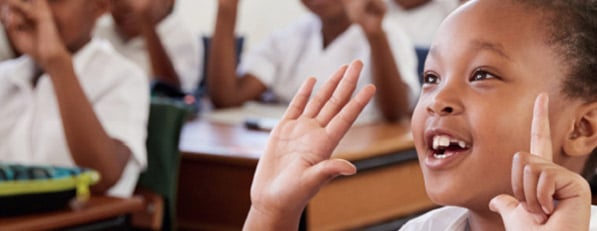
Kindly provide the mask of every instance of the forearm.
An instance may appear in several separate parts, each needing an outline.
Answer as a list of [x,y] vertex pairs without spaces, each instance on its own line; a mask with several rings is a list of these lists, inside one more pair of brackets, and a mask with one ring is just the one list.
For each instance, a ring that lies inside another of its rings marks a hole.
[[239,80],[236,75],[235,38],[234,32],[235,30],[238,4],[224,5],[219,5],[214,33],[211,39],[207,69],[207,81],[211,99],[216,107],[238,106],[244,101],[238,97]]
[[77,165],[94,169],[101,173],[102,179],[93,189],[103,193],[118,181],[130,156],[130,150],[120,142],[112,139],[104,130],[84,92],[81,87],[74,71],[71,57],[67,56],[51,63],[46,67],[50,67],[45,70],[52,80],[61,117],[65,136],[72,157]]
[[153,77],[163,82],[165,82],[174,86],[180,88],[180,81],[179,76],[175,69],[173,64],[156,30],[157,25],[150,20],[140,20],[143,22],[141,27],[142,35],[146,44],[146,48],[148,53],[149,58]]
[[376,101],[386,120],[391,121],[396,121],[408,116],[409,112],[409,90],[408,86],[402,78],[394,57],[385,32],[382,29],[380,32],[367,35],[371,52],[371,65],[373,82],[377,88]]

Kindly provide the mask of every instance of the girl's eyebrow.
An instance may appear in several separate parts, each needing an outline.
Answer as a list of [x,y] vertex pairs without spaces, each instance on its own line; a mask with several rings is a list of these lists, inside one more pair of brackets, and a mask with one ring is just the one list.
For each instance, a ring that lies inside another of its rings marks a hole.
[[481,51],[484,50],[490,51],[506,59],[511,61],[511,58],[507,55],[503,46],[501,43],[493,43],[488,41],[480,40],[474,40],[471,45],[473,49]]

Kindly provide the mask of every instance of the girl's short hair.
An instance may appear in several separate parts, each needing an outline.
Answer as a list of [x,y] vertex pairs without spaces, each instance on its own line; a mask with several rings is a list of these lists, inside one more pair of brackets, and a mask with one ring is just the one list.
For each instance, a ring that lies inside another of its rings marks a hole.
[[[562,91],[564,95],[573,98],[579,98],[589,102],[593,102],[597,101],[597,0],[511,0],[526,7],[531,11],[536,10],[543,16],[542,25],[546,30],[546,43],[554,47],[554,51],[559,55],[564,64],[566,77],[563,81],[563,86]],[[590,181],[595,178],[597,170],[597,149],[594,149],[586,164],[583,172],[583,176]]]

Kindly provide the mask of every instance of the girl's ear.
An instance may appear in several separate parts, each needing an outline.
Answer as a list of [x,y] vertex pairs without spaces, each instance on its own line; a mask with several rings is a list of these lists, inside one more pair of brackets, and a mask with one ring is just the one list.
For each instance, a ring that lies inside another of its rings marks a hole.
[[577,118],[564,143],[563,148],[565,153],[570,156],[576,157],[590,155],[597,146],[597,102],[593,102],[580,107],[576,118]]

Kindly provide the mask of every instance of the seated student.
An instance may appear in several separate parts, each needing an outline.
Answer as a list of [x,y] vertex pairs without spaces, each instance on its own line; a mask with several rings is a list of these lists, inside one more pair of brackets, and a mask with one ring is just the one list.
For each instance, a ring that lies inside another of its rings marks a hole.
[[388,15],[386,18],[386,23],[397,26],[403,29],[415,46],[420,47],[430,47],[435,32],[441,23],[459,4],[459,0],[388,0]]
[[95,192],[125,197],[132,195],[140,171],[146,166],[145,140],[149,102],[148,82],[139,68],[120,55],[106,42],[94,39],[91,35],[96,19],[106,11],[108,3],[104,0],[81,1],[77,0],[50,1],[44,0],[25,1],[17,0],[3,0],[1,6],[3,23],[11,40],[15,42],[15,48],[24,55],[19,58],[0,63],[0,151],[0,161],[14,163],[88,167],[97,170],[101,175],[101,180],[91,189]]
[[111,17],[107,16],[98,20],[95,35],[109,40],[117,50],[142,68],[152,80],[157,80],[183,90],[185,92],[192,92],[198,85],[202,66],[203,48],[199,43],[199,38],[183,25],[179,15],[174,12],[175,0],[111,0],[110,11]]
[[[595,49],[597,42],[597,2],[580,0],[516,0],[512,1],[479,0],[469,2],[452,13],[443,23],[439,30],[426,63],[425,82],[412,119],[413,136],[429,197],[435,203],[446,206],[427,213],[407,223],[401,230],[586,230],[597,230],[597,206],[591,206],[589,184],[579,173],[595,174],[597,150],[597,79],[594,74],[597,60]],[[272,133],[265,154],[260,158],[251,189],[252,204],[244,230],[296,230],[301,212],[323,184],[337,176],[354,174],[357,169],[348,161],[330,158],[332,151],[375,89],[368,85],[347,104],[337,104],[338,100],[347,103],[362,65],[357,62],[347,69],[343,68],[309,101],[314,82],[311,78],[297,94],[285,116]]]
[[386,120],[393,121],[408,117],[416,99],[419,89],[416,70],[416,60],[414,48],[403,34],[395,30],[386,30],[381,26],[386,8],[382,0],[358,0],[338,1],[334,0],[314,1],[302,0],[303,5],[312,12],[283,30],[273,34],[261,44],[244,56],[239,67],[239,77],[235,71],[234,32],[238,0],[227,1],[219,0],[218,13],[208,63],[208,87],[211,100],[216,107],[225,107],[238,106],[247,101],[259,99],[266,90],[271,90],[279,103],[288,103],[306,76],[317,76],[321,78],[330,74],[340,65],[354,59],[362,59],[366,64],[359,87],[369,82],[378,85],[378,93],[374,99],[374,103],[366,107],[362,122]]

